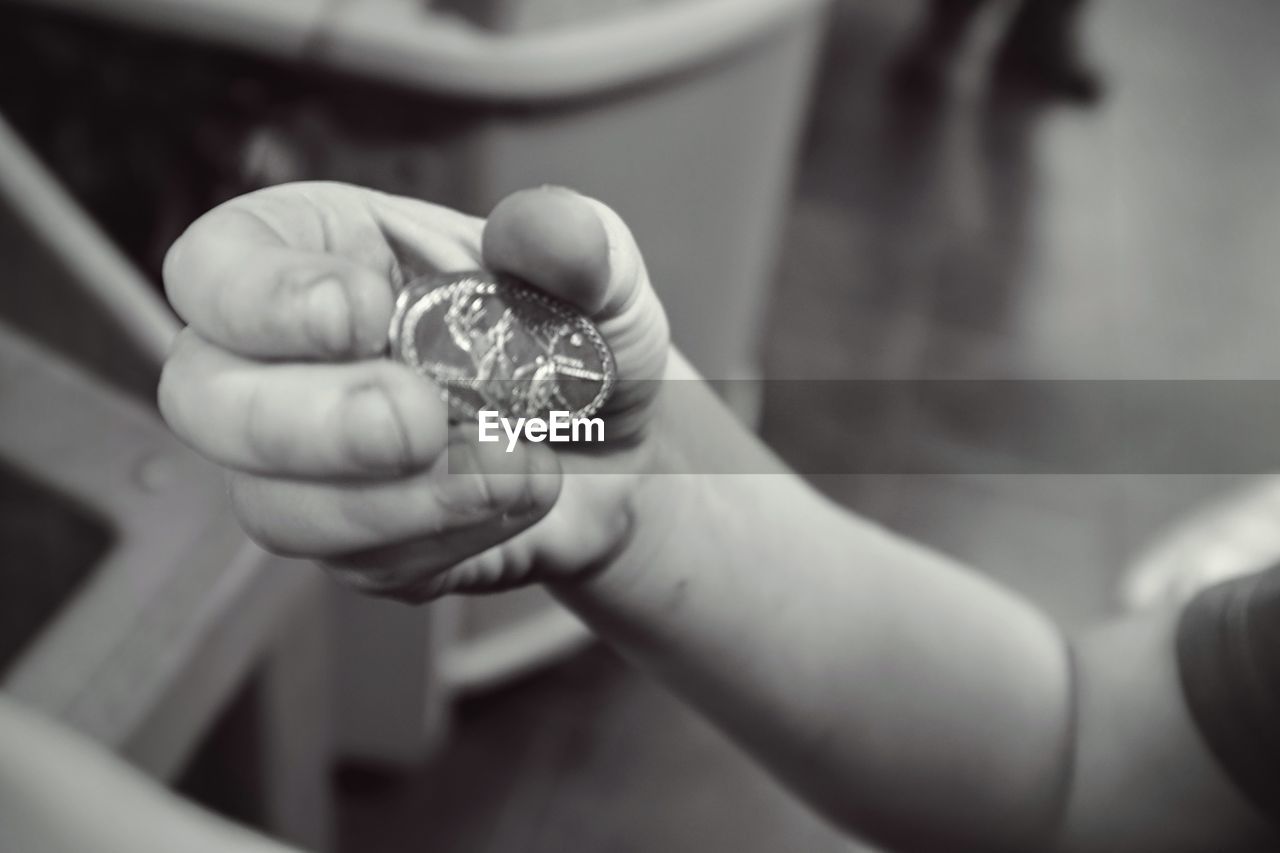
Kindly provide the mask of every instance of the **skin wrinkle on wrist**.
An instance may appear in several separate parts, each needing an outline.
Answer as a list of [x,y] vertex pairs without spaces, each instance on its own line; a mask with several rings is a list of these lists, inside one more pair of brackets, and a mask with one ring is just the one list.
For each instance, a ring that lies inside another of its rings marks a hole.
[[[683,472],[688,470],[683,451],[672,443],[667,430],[655,429],[649,440],[655,443],[648,451],[648,461],[622,510],[626,516],[625,529],[617,546],[596,565],[569,578],[549,582],[548,586],[556,595],[601,597],[612,600],[623,600],[639,590],[644,580],[653,575],[652,568],[672,542],[681,539],[677,531],[685,524],[706,525],[710,520],[706,515],[708,490],[705,476],[689,473],[663,473],[668,471]],[[658,400],[654,420],[672,416],[664,400]]]

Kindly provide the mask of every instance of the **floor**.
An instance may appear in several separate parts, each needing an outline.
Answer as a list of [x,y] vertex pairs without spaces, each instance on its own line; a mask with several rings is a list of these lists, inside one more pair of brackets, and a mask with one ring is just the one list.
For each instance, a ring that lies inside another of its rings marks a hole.
[[[812,382],[770,382],[763,424],[765,437],[822,488],[856,510],[971,563],[1026,594],[1068,625],[1086,624],[1114,611],[1117,574],[1159,530],[1183,511],[1238,484],[1239,473],[1143,474],[1141,466],[1073,474],[1066,464],[1038,474],[972,444],[966,426],[985,415],[1013,434],[1031,426],[1056,436],[1053,417],[1002,425],[1003,411],[956,411],[936,404],[923,380],[1273,379],[1280,361],[1279,317],[1280,221],[1280,87],[1274,83],[1280,8],[1268,0],[1099,0],[1089,21],[1090,46],[1109,75],[1109,97],[1098,110],[1077,110],[985,97],[981,33],[949,96],[937,101],[888,97],[884,69],[910,30],[917,6],[897,0],[842,0],[836,7],[782,258],[765,354],[769,377],[778,380],[883,380],[865,408]],[[855,849],[793,803],[708,726],[599,648],[539,678],[460,706],[455,739],[433,765],[407,779],[343,773],[342,848],[353,853],[600,851],[831,851]],[[908,435],[925,473],[902,474],[875,463],[875,449]],[[1203,413],[1211,433],[1219,412]]]

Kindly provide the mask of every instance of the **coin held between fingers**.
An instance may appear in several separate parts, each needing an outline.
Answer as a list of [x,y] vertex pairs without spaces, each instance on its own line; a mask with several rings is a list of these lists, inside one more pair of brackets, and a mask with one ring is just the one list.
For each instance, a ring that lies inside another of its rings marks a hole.
[[607,401],[617,379],[613,354],[593,323],[575,307],[547,295],[513,277],[479,271],[428,276],[410,283],[398,296],[389,331],[391,356],[439,384],[454,420],[476,417],[481,410],[496,410],[503,418],[545,418],[551,411],[562,411],[577,419],[595,414]]

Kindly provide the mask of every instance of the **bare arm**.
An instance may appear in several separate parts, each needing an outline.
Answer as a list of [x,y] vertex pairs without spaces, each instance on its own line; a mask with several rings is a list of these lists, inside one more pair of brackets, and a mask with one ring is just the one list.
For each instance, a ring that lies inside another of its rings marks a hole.
[[[660,479],[653,526],[670,530],[666,539],[586,584],[557,587],[558,594],[641,667],[660,678],[728,731],[795,789],[840,825],[897,851],[1040,851],[1132,853],[1252,850],[1276,836],[1235,790],[1207,752],[1186,711],[1174,666],[1173,613],[1151,613],[1068,637],[1038,611],[966,568],[836,508],[778,465],[779,474]],[[709,452],[727,454],[724,469],[763,470],[769,452],[733,424],[708,393],[703,413],[679,412],[681,452],[695,452],[703,469]]]
[[[1028,850],[1050,830],[1064,792],[1070,745],[1071,674],[1066,641],[1038,612],[967,569],[851,515],[779,468],[778,474],[654,478],[656,520],[641,527],[668,531],[665,537],[587,583],[559,585],[556,592],[614,644],[705,712],[835,821],[895,850]],[[675,453],[694,447],[701,458],[687,467],[706,470],[706,453],[727,454],[722,470],[764,470],[769,454],[707,395],[704,412],[679,411],[673,418],[689,430]]]
[[[784,468],[702,388],[674,404],[662,378],[698,380],[668,345],[665,321],[636,246],[616,213],[568,191],[545,189],[513,195],[484,222],[442,208],[343,185],[280,187],[232,202],[202,219],[178,242],[165,267],[169,295],[190,326],[166,368],[160,406],[177,433],[231,471],[232,496],[244,524],[272,550],[322,560],[339,578],[369,592],[415,602],[452,591],[481,591],[544,582],[610,641],[714,720],[808,800],[846,827],[904,851],[1224,851],[1257,836],[1261,826],[1216,770],[1181,710],[1166,625],[1153,620],[1071,641],[1034,608],[953,561],[890,534],[830,504]],[[450,270],[478,267],[511,273],[589,313],[613,350],[623,383],[605,411],[612,440],[593,453],[520,444],[512,455],[473,442],[475,424],[450,427],[436,389],[404,367],[381,359],[394,289],[411,267]],[[707,470],[777,473],[709,476]]]
[[0,850],[24,853],[158,853],[288,853],[287,849],[186,803],[79,736],[0,698]]

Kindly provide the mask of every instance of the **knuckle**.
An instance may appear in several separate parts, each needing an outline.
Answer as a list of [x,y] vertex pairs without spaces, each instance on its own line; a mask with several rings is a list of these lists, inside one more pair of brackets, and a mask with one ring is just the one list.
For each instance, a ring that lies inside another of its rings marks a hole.
[[385,580],[376,577],[372,572],[362,567],[349,565],[340,559],[328,559],[318,562],[322,569],[331,577],[343,585],[365,594],[377,594],[386,587]]
[[331,356],[342,356],[353,352],[357,347],[352,302],[346,285],[337,276],[323,275],[316,277],[313,273],[313,278],[304,289],[294,293],[289,299],[281,301],[278,309],[287,304],[290,316],[301,315],[303,329],[309,345],[320,353]]
[[411,535],[430,536],[437,532],[436,524],[430,513],[419,512],[411,496],[405,495],[398,489],[388,490],[375,485],[366,489],[356,488],[344,490],[337,509],[343,525],[350,531],[354,540],[382,545],[402,541]]
[[316,354],[331,357],[342,357],[361,354],[373,354],[385,347],[386,323],[390,314],[389,301],[383,318],[375,309],[360,277],[357,270],[337,263],[316,260],[283,263],[271,282],[266,306],[260,313],[274,334],[300,340],[300,344]]
[[228,489],[233,512],[246,535],[259,546],[270,553],[287,557],[300,556],[299,552],[285,537],[274,522],[276,516],[257,499],[257,490],[247,477],[233,475],[229,478]]
[[238,513],[237,518],[246,535],[262,549],[277,556],[286,557],[300,556],[295,550],[288,548],[269,526],[256,522],[251,517]]
[[460,434],[451,435],[448,450],[448,469],[443,475],[436,494],[436,501],[446,515],[457,521],[473,520],[501,513],[508,498],[503,485],[487,472],[478,447]]
[[295,309],[299,302],[303,301],[311,290],[326,277],[323,273],[305,266],[283,266],[273,280],[271,297],[276,301],[276,307],[288,310]]
[[477,516],[484,517],[499,514],[510,506],[514,499],[513,490],[508,478],[493,475],[484,471],[479,471],[467,476],[473,511]]
[[517,475],[501,474],[480,471],[463,475],[466,483],[461,490],[463,497],[456,508],[460,514],[475,518],[485,518],[515,511],[522,511],[532,500],[529,478]]
[[162,417],[174,432],[186,438],[185,404],[187,393],[195,379],[191,374],[191,363],[195,341],[195,334],[187,327],[180,331],[175,338],[172,348],[162,367],[156,391],[158,408]]
[[341,278],[347,309],[349,346],[353,353],[359,355],[375,355],[384,352],[387,346],[387,332],[394,306],[394,297],[392,289],[384,276],[353,266]]
[[442,573],[429,576],[423,579],[405,592],[406,597],[402,600],[415,604],[423,604],[436,600],[456,591],[456,585],[453,580],[455,576],[454,571],[447,571]]
[[206,323],[212,338],[228,344],[238,342],[250,335],[257,324],[257,318],[245,301],[242,289],[238,285],[238,273],[232,273],[230,277],[213,290],[212,296],[208,301],[209,308]]
[[410,470],[414,463],[410,434],[411,425],[406,422],[393,390],[381,381],[373,380],[347,388],[341,406],[342,414],[338,452],[347,467],[402,472]]
[[337,582],[362,594],[412,604],[419,603],[424,600],[420,592],[423,582],[415,573],[389,568],[372,568],[361,565],[351,565],[340,559],[329,559],[320,563],[325,572]]
[[247,392],[243,425],[245,445],[251,458],[260,466],[266,469],[276,469],[288,467],[296,443],[296,437],[288,434],[277,421],[275,408],[265,385],[259,383],[251,386]]
[[246,346],[252,351],[278,341],[301,322],[308,322],[308,315],[298,309],[318,276],[315,271],[283,263],[277,247],[251,246],[220,262],[210,293],[200,302],[207,305],[207,325],[219,339],[234,346]]

